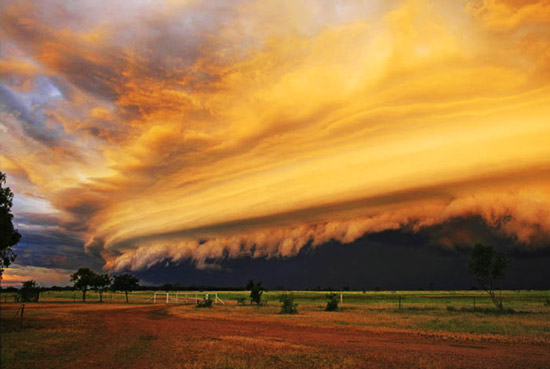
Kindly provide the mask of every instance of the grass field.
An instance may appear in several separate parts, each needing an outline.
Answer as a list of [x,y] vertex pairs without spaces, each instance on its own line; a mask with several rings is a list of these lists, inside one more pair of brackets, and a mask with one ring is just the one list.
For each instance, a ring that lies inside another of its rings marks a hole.
[[[10,295],[1,295],[1,368],[72,368],[77,367],[112,368],[275,368],[302,367],[325,368],[395,368],[404,367],[427,368],[550,368],[550,307],[545,303],[550,296],[549,291],[503,291],[505,307],[513,309],[514,313],[496,314],[488,298],[480,291],[449,291],[343,292],[343,311],[325,313],[326,292],[294,291],[299,315],[281,315],[278,300],[280,292],[265,293],[265,306],[237,305],[237,298],[249,296],[244,291],[217,292],[226,305],[218,304],[211,309],[196,309],[193,304],[175,304],[175,293],[171,295],[170,304],[165,304],[165,296],[159,296],[156,304],[151,303],[152,291],[133,292],[127,305],[122,294],[105,294],[103,304],[97,303],[97,294],[89,292],[86,304],[78,302],[79,295],[63,291],[42,293],[40,303],[26,304],[22,328],[15,314],[20,304],[10,303]],[[186,292],[188,299],[194,299],[196,292]],[[472,310],[475,296],[476,311]]]
[[[492,309],[493,305],[485,291],[383,291],[379,292],[365,291],[334,291],[338,296],[342,295],[344,305],[366,305],[373,308],[386,309],[399,306],[399,297],[401,297],[402,307],[429,307],[438,308],[452,306],[459,308],[473,308],[475,298],[476,307]],[[501,291],[506,308],[525,310],[535,310],[550,299],[550,291]],[[250,292],[244,291],[170,291],[170,302],[175,302],[177,292],[180,303],[186,298],[193,301],[195,297],[204,298],[207,293],[211,295],[216,294],[223,300],[234,304],[238,298],[248,298]],[[81,302],[82,296],[80,291],[46,291],[41,293],[40,302]],[[327,292],[321,291],[292,291],[296,302],[301,305],[325,304]],[[129,296],[130,303],[151,303],[154,293],[153,291],[134,291]],[[280,295],[290,291],[273,291],[264,293],[262,299],[268,303],[278,303]],[[115,293],[107,292],[104,295],[104,301],[114,303],[125,302],[125,295],[119,292]],[[0,302],[7,303],[14,302],[15,292],[2,292],[0,296]],[[86,295],[87,302],[94,302],[99,300],[98,292],[88,291]],[[159,293],[156,298],[158,302],[165,300],[166,296]]]

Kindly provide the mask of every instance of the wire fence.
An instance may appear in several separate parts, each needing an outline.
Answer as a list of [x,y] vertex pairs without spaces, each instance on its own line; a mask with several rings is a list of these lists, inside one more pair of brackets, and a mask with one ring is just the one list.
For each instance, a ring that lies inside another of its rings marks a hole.
[[[490,297],[483,291],[409,291],[377,292],[335,291],[342,306],[347,308],[394,309],[412,310],[417,309],[438,309],[443,308],[461,310],[488,309],[494,307]],[[217,303],[237,306],[251,304],[248,291],[164,291],[134,291],[128,294],[128,303],[133,304],[150,304],[154,303],[183,304],[195,304],[208,296]],[[507,308],[523,310],[536,310],[542,307],[550,307],[550,291],[502,291],[502,300]],[[272,291],[263,293],[262,300],[265,304],[277,304],[282,293],[292,293],[296,302],[303,306],[321,306],[326,304],[328,292],[320,291]],[[66,291],[40,291],[39,303],[83,303],[82,291]],[[114,292],[108,291],[103,293],[102,303],[126,303],[126,294],[122,292]],[[22,302],[17,292],[0,291],[0,303],[5,304]],[[99,293],[95,291],[86,291],[86,303],[97,303],[100,299]]]

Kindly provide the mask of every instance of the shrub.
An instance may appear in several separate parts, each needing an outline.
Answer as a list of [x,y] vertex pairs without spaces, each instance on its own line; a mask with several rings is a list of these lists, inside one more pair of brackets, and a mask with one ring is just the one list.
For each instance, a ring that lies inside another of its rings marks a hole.
[[546,299],[544,303],[545,306],[550,306],[550,299]]
[[24,281],[20,290],[19,291],[19,297],[18,301],[25,302],[38,302],[39,300],[40,291],[35,281],[33,280],[29,280],[25,282]]
[[280,296],[279,300],[281,303],[281,314],[296,314],[298,313],[297,308],[298,304],[294,303],[294,297],[292,293],[287,294],[285,293]]
[[196,308],[212,308],[213,300],[209,297],[207,297],[197,302]]
[[335,293],[331,293],[327,295],[327,300],[328,298],[326,309],[325,307],[325,311],[337,311],[338,309],[339,302],[336,294]]
[[250,296],[251,302],[255,303],[258,305],[260,305],[262,301],[262,295],[265,289],[262,286],[262,282],[257,282],[259,283],[252,284]]

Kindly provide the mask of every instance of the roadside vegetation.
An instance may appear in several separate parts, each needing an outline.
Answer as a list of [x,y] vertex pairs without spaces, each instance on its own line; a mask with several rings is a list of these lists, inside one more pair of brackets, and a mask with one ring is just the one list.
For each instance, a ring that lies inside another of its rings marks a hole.
[[291,293],[284,293],[280,295],[279,300],[281,304],[281,309],[280,313],[283,314],[297,314],[298,312],[297,308],[298,304],[294,302],[294,295]]
[[[281,314],[281,304],[272,302],[259,308],[254,304],[238,305],[236,300],[247,291],[218,292],[225,304],[212,304],[212,309],[196,309],[194,304],[156,303],[146,302],[152,291],[136,291],[126,304],[124,292],[114,293],[111,304],[110,292],[104,296],[104,303],[98,303],[99,293],[91,290],[85,304],[79,299],[74,304],[71,291],[55,292],[66,300],[55,299],[52,292],[42,292],[41,303],[26,303],[25,318],[22,327],[14,316],[19,303],[3,303],[0,315],[1,367],[10,369],[51,367],[56,368],[85,367],[89,368],[112,367],[177,367],[212,368],[239,367],[280,368],[306,366],[318,368],[360,367],[362,362],[368,359],[373,367],[460,367],[455,347],[470,347],[472,357],[485,353],[493,355],[488,367],[514,367],[509,348],[531,350],[541,361],[550,346],[550,307],[543,304],[550,291],[502,291],[507,306],[514,306],[515,314],[499,314],[484,291],[474,291],[479,310],[461,310],[468,305],[462,299],[471,295],[472,291],[368,292],[342,291],[345,309],[336,313],[326,311],[326,292],[293,291],[291,305],[299,303],[299,314]],[[264,292],[264,299],[277,302],[291,292]],[[399,341],[400,352],[411,352],[394,361],[393,340]],[[540,362],[515,363],[517,367],[546,367]],[[382,340],[371,354],[364,349],[376,339]],[[442,356],[429,352],[430,345],[438,345],[436,352],[449,352]],[[420,353],[415,350],[420,341],[429,351]],[[399,294],[404,296],[400,310],[394,297]],[[457,311],[450,311],[446,306],[457,306]],[[101,355],[95,355],[98,349],[103,351]],[[415,361],[421,355],[423,362]],[[182,362],[195,364],[186,366]]]
[[331,293],[327,295],[327,299],[328,299],[325,311],[336,311],[338,310],[339,300],[338,302],[338,297],[335,293],[331,292]]

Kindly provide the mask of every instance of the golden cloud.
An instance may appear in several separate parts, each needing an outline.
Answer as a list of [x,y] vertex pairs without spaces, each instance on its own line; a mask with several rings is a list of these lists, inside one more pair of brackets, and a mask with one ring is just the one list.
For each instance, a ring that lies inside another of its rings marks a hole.
[[281,3],[247,2],[231,7],[200,2],[154,6],[143,5],[104,17],[92,4],[69,10],[60,3],[49,15],[25,3],[4,6],[2,20],[8,30],[1,34],[55,80],[60,92],[40,108],[44,131],[59,130],[55,146],[36,146],[13,109],[3,109],[4,124],[11,145],[1,145],[11,168],[17,168],[66,219],[84,223],[88,251],[100,253],[110,269],[141,269],[164,259],[192,258],[204,266],[213,258],[248,256],[293,256],[306,244],[319,245],[331,239],[349,243],[366,233],[405,227],[420,229],[461,217],[478,216],[497,231],[533,248],[548,244],[550,237],[550,123],[550,22],[548,2],[533,2],[524,6],[516,2],[484,1],[437,3],[414,1],[301,4],[289,1]]

